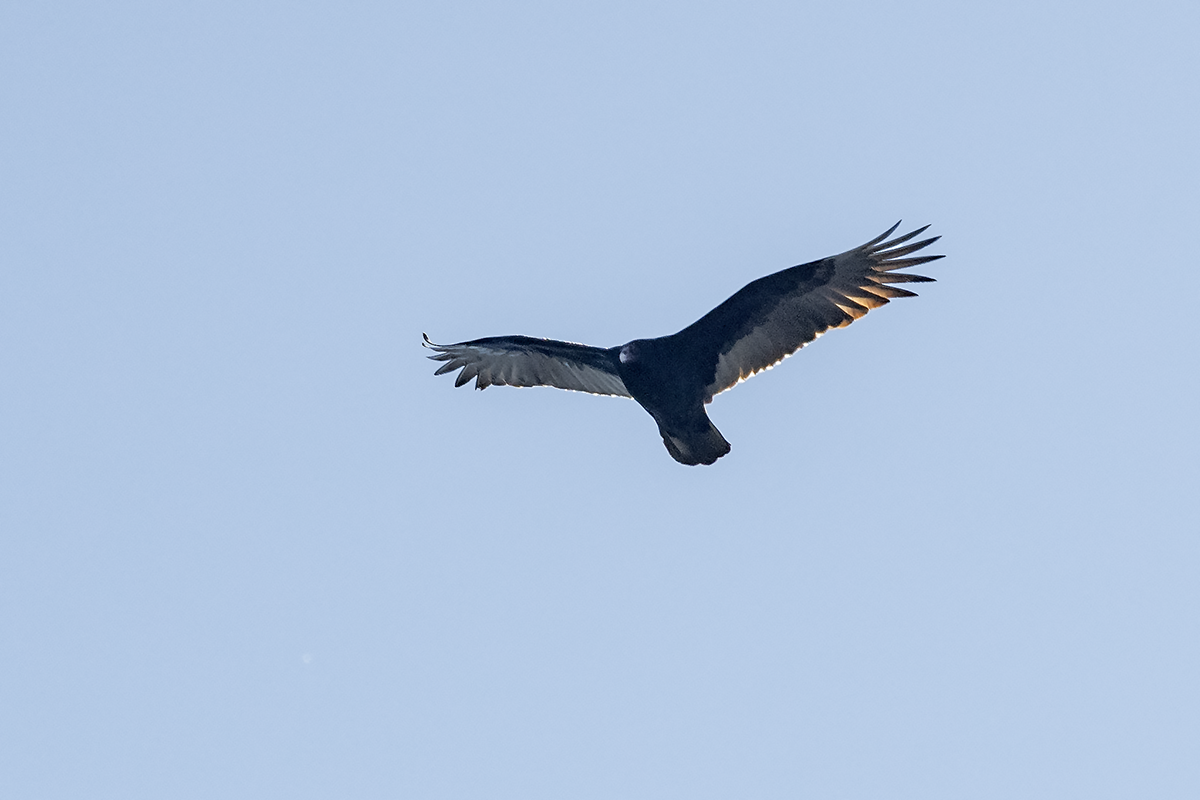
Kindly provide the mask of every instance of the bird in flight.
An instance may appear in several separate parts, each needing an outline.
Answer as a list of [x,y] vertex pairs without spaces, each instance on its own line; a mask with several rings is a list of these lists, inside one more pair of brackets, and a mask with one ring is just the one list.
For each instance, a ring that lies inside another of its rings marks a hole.
[[444,363],[434,373],[438,375],[462,368],[455,381],[456,388],[474,378],[477,390],[493,385],[540,386],[633,398],[655,419],[668,453],[684,465],[712,464],[732,448],[708,417],[704,408],[716,395],[787,357],[831,328],[843,327],[893,298],[916,296],[894,284],[928,282],[934,279],[897,271],[940,259],[941,255],[910,256],[941,238],[937,236],[906,245],[930,226],[890,239],[900,222],[883,234],[848,252],[786,269],[751,282],[693,324],[673,335],[633,341],[608,349],[561,341],[520,336],[491,337],[447,345],[434,344],[423,333],[424,345],[436,352],[428,358]]

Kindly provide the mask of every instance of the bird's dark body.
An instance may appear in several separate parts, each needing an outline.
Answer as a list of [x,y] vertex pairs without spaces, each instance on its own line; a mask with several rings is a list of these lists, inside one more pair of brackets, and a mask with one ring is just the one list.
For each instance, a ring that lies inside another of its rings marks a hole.
[[895,271],[931,261],[943,256],[904,257],[936,241],[938,237],[905,245],[925,227],[886,242],[899,223],[886,233],[849,252],[786,269],[751,282],[687,328],[669,336],[634,340],[622,346],[604,349],[579,344],[521,336],[493,337],[450,345],[425,344],[438,352],[430,358],[444,362],[437,374],[461,368],[456,386],[475,378],[477,388],[498,385],[530,386],[545,385],[586,392],[632,397],[654,418],[669,454],[679,462],[690,465],[711,464],[730,451],[730,445],[710,421],[705,408],[715,395],[788,356],[830,328],[842,327],[892,299],[915,294],[894,284],[932,281],[927,277]]
[[715,351],[709,359],[702,353],[691,352],[693,343],[679,333],[670,336],[634,341],[613,350],[617,353],[618,372],[630,394],[655,420],[667,449],[676,460],[688,465],[711,464],[730,451],[730,445],[711,422],[706,413],[703,389],[716,363]]

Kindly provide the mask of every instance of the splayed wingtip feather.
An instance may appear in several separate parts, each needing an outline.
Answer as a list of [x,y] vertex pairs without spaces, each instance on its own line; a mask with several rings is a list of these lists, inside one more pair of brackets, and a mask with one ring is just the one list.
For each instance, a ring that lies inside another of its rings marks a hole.
[[919,235],[929,228],[931,225],[926,225],[915,230],[872,248],[876,251],[882,251],[900,244]]
[[883,241],[895,231],[899,227],[903,220],[899,220],[890,228],[880,235],[863,245],[864,248],[871,248]]

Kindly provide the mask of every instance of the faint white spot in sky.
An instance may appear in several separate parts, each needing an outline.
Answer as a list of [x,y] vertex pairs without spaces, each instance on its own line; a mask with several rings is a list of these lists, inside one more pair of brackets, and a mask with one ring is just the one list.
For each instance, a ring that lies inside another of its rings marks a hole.
[[301,661],[305,664],[310,664],[313,659],[312,653],[306,653],[301,656]]

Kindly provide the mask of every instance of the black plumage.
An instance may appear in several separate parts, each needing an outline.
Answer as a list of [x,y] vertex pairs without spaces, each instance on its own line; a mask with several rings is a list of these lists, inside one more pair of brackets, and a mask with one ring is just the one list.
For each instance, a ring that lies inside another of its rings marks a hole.
[[634,398],[654,418],[670,455],[687,465],[711,464],[730,451],[730,445],[710,421],[704,407],[716,395],[790,355],[830,328],[842,327],[894,298],[916,295],[894,284],[933,281],[927,277],[897,271],[944,257],[940,255],[912,256],[941,237],[905,244],[927,230],[928,225],[888,241],[898,223],[882,235],[846,253],[803,264],[755,280],[687,328],[669,336],[634,340],[624,345],[606,349],[559,341],[521,336],[494,337],[441,346],[424,337],[424,345],[437,352],[429,358],[445,362],[435,374],[461,369],[456,387],[474,378],[479,390],[491,385],[542,386]]

